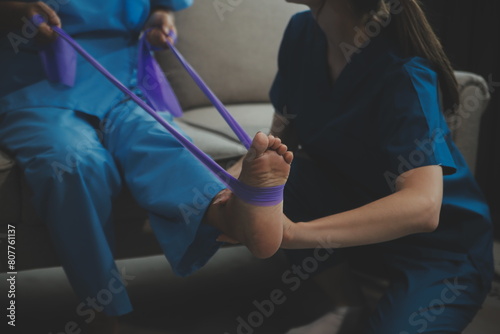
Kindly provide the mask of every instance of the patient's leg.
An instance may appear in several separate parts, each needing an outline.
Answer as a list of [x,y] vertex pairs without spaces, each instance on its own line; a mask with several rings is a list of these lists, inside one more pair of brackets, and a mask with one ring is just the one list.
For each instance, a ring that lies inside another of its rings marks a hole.
[[[205,222],[219,229],[225,234],[247,246],[254,255],[261,258],[270,257],[278,250],[282,242],[283,228],[283,211],[282,202],[273,206],[257,206],[246,203],[236,197],[228,190],[224,190],[215,197],[206,214]],[[283,185],[288,177],[293,156],[277,138],[258,133],[253,140],[252,145],[244,159],[242,170],[239,180],[248,185],[255,187],[269,187]]]

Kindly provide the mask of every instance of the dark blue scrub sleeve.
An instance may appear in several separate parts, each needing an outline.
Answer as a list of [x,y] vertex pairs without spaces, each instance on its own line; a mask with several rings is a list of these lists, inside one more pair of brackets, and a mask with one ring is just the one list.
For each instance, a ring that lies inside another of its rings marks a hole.
[[448,145],[448,139],[450,133],[439,107],[439,99],[437,79],[437,75],[423,64],[426,60],[415,58],[390,74],[386,82],[390,83],[382,92],[381,105],[377,124],[380,150],[383,160],[387,162],[388,169],[386,177],[396,177],[409,170],[420,167],[432,165],[439,165],[443,167],[443,173],[447,175],[455,173],[456,166]]

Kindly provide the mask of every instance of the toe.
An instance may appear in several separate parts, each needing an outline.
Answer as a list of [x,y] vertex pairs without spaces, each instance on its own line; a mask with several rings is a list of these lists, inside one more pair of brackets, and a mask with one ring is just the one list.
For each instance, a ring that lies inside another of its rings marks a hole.
[[258,132],[255,136],[252,142],[250,150],[254,151],[255,157],[259,157],[261,155],[268,149],[269,145],[269,138],[264,133],[260,132]]
[[277,138],[270,134],[268,136],[269,144],[268,142],[268,146],[270,149],[273,145],[274,146],[275,141]]
[[273,144],[271,146],[270,144],[270,149],[277,150],[282,144],[281,139],[276,137],[274,140]]
[[293,153],[289,151],[287,151],[287,152],[283,154],[283,157],[285,161],[289,164],[291,164],[293,160]]
[[276,151],[279,155],[283,155],[288,151],[288,147],[285,145],[283,144],[279,146],[276,150]]

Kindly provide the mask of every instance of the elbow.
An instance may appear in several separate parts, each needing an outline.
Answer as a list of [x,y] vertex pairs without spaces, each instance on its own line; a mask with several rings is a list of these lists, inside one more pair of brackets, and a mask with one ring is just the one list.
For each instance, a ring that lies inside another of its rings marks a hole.
[[441,207],[442,203],[442,198],[436,198],[428,197],[423,199],[422,200],[422,208],[419,215],[420,219],[418,219],[418,226],[419,232],[424,233],[429,233],[433,232],[438,228],[439,224]]
[[433,232],[438,228],[439,224],[439,214],[433,216],[428,218],[422,225],[423,232],[425,233],[429,233]]

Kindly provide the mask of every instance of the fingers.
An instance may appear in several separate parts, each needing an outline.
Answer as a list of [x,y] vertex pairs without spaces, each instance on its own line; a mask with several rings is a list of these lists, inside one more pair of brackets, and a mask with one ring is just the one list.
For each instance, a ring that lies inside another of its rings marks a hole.
[[44,44],[51,42],[57,38],[57,33],[50,26],[56,26],[61,27],[61,22],[59,17],[55,11],[46,4],[40,1],[28,6],[29,8],[27,13],[30,18],[37,14],[42,16],[46,22],[43,23],[38,26],[38,32],[36,38],[39,43]]
[[164,49],[168,48],[167,40],[170,44],[174,44],[174,39],[170,35],[172,34],[177,35],[177,31],[175,26],[173,14],[169,11],[158,9],[152,13],[145,26],[146,30],[150,28],[152,29],[148,32],[147,39],[149,43],[156,47]]
[[160,29],[156,28],[154,28],[147,33],[147,39],[150,44],[156,47],[162,48],[166,48],[167,46],[167,40],[165,35]]
[[[167,38],[170,42],[173,45],[175,42],[174,38],[170,36],[178,36],[176,27],[174,26],[176,25],[171,25],[173,26],[170,26],[168,31],[166,32],[167,36]],[[171,31],[174,34],[170,34]]]
[[38,5],[40,10],[44,13],[49,24],[49,25],[61,27],[61,23],[60,19],[55,11],[46,4],[43,2],[39,1],[38,3],[37,1],[37,7]]
[[47,23],[43,23],[38,26],[39,31],[37,35],[36,36],[37,41],[42,44],[45,44],[55,40],[57,38],[57,34]]
[[171,30],[175,32],[175,28],[170,30],[168,27],[164,26],[165,27],[159,27],[151,29],[147,34],[147,39],[150,44],[156,47],[164,49],[168,48],[167,40],[170,44],[174,44],[174,40],[168,35]]

